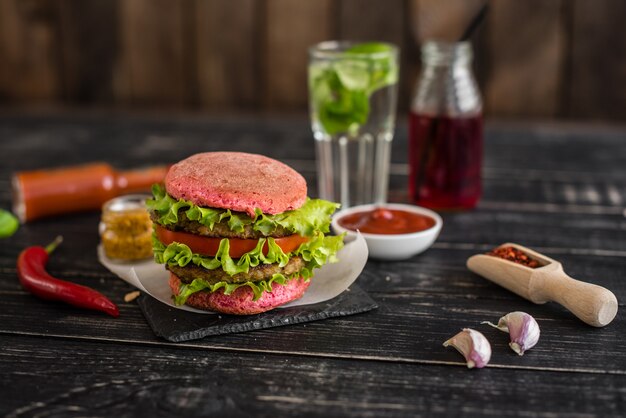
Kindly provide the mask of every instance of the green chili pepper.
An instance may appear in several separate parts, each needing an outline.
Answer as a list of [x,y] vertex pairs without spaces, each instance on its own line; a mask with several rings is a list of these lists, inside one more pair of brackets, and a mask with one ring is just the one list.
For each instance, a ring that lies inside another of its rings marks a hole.
[[5,210],[0,209],[0,238],[7,238],[13,235],[17,230],[19,226],[19,222],[17,218],[11,213]]

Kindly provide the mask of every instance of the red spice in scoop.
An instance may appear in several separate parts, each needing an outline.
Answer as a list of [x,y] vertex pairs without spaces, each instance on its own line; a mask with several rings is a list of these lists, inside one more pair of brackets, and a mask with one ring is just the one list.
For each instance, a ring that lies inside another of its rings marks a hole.
[[499,247],[487,253],[487,255],[498,257],[504,259],[532,268],[537,268],[542,266],[537,260],[533,259],[527,255],[523,252],[515,248],[510,246],[504,247]]

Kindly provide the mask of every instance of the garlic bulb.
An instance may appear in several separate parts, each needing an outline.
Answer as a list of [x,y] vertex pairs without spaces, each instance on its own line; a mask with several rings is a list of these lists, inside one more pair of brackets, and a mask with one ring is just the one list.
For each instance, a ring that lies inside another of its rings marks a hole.
[[520,357],[526,351],[536,345],[539,339],[540,331],[539,327],[535,319],[530,315],[524,312],[515,311],[508,314],[500,318],[497,325],[487,321],[483,322],[502,331],[509,333],[511,341],[509,345]]
[[483,334],[473,329],[465,328],[453,337],[443,343],[444,347],[452,346],[458,350],[465,358],[467,363],[467,368],[481,368],[488,364],[491,356],[491,347],[488,341]]

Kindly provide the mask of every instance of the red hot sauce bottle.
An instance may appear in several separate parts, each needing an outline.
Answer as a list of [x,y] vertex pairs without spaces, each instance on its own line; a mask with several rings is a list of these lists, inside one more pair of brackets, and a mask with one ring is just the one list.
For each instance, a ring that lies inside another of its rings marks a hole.
[[15,173],[12,178],[13,194],[13,210],[22,223],[49,216],[81,211],[99,209],[103,203],[116,196],[143,191],[149,191],[152,184],[162,182],[169,168],[161,165],[142,169],[125,171],[117,171],[107,163],[92,163],[79,166],[67,167],[49,170],[41,170]]

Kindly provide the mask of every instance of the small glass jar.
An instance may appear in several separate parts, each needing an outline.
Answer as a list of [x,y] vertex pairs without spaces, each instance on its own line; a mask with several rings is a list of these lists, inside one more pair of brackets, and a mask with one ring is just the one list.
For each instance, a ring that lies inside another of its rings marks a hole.
[[123,196],[109,200],[103,205],[102,214],[99,230],[102,244],[105,254],[110,260],[129,261],[152,258],[152,223],[144,202],[151,196],[139,194]]
[[418,205],[438,209],[468,209],[476,206],[481,194],[481,177],[483,138],[483,122],[481,97],[471,68],[472,58],[472,50],[470,42],[451,43],[428,41],[422,47],[422,56],[423,68],[411,106],[409,132],[409,160],[410,168],[409,189],[412,201]]

